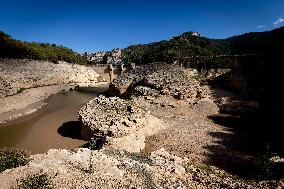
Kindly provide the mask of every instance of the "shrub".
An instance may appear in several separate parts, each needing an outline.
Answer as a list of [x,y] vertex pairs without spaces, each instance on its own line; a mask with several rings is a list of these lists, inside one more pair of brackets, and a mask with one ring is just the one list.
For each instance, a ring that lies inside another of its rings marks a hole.
[[24,151],[19,150],[14,148],[10,149],[2,148],[4,149],[0,149],[0,172],[3,172],[4,170],[13,168],[25,165],[29,162],[29,159],[27,153]]
[[51,181],[51,177],[47,174],[46,173],[42,174],[39,174],[31,175],[24,179],[19,180],[17,181],[18,185],[13,189],[49,189],[53,188],[53,185]]
[[96,138],[94,137],[92,137],[89,143],[90,146],[89,147],[90,150],[96,150],[98,146],[98,143],[96,142],[98,142]]
[[88,163],[88,165],[87,169],[83,170],[87,173],[92,174],[93,172],[93,150],[96,150],[98,146],[97,141],[98,140],[94,137],[92,137],[89,143],[89,148],[91,151]]
[[21,88],[17,90],[17,94],[19,94],[23,92],[24,90],[25,89]]
[[93,161],[93,151],[91,150],[90,156],[88,162],[88,166],[84,171],[87,173],[92,174],[94,172]]

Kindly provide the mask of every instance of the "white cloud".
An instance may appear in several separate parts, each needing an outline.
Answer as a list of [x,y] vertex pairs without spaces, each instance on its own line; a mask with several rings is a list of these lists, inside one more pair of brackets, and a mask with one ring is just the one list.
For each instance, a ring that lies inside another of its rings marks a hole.
[[256,27],[260,28],[265,28],[267,26],[262,25],[260,25]]
[[280,17],[274,22],[273,23],[274,26],[278,26],[280,24],[284,22],[284,19],[281,17]]

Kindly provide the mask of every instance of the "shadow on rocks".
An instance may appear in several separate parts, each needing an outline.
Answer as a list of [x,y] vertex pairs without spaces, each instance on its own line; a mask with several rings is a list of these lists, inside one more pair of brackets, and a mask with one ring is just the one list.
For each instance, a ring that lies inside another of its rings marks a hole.
[[284,177],[284,162],[274,162],[270,161],[270,158],[276,156],[283,158],[284,153],[283,138],[279,129],[279,125],[274,121],[276,116],[262,112],[257,114],[241,114],[237,115],[223,114],[214,115],[208,117],[216,123],[223,126],[225,128],[223,132],[209,132],[209,135],[216,139],[216,142],[205,147],[209,152],[207,155],[207,163],[223,169],[232,174],[245,179],[276,179]]
[[64,137],[70,137],[68,138],[83,140],[83,137],[82,139],[80,132],[81,134],[81,128],[82,126],[80,121],[68,121],[70,122],[66,122],[59,127],[57,131],[58,133],[59,134]]

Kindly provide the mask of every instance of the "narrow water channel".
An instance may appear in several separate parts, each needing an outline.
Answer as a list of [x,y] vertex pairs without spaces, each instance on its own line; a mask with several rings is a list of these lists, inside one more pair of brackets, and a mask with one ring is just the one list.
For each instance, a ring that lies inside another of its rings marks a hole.
[[47,105],[38,111],[32,114],[0,126],[0,147],[14,147],[29,150],[32,154],[39,153],[43,153],[50,149],[62,149],[60,148],[70,149],[78,147],[86,143],[87,142],[75,136],[68,136],[68,133],[63,133],[71,129],[78,129],[78,122],[77,117],[79,109],[87,102],[100,94],[96,93],[86,93],[74,91],[69,91],[71,92],[59,93],[51,96],[47,101]]

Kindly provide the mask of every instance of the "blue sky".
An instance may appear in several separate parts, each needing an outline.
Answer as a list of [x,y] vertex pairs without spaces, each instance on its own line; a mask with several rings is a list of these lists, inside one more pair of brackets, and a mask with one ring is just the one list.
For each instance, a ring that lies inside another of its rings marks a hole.
[[231,36],[253,31],[261,31],[270,30],[284,25],[284,0],[184,0],[119,0],[28,0],[0,0],[0,29],[17,39],[27,41],[34,41],[61,44],[82,53],[86,51],[91,52],[102,50],[110,50],[116,47],[122,48],[132,44],[147,43],[167,39],[173,36],[188,31],[198,31],[204,36],[212,38],[225,38]]

